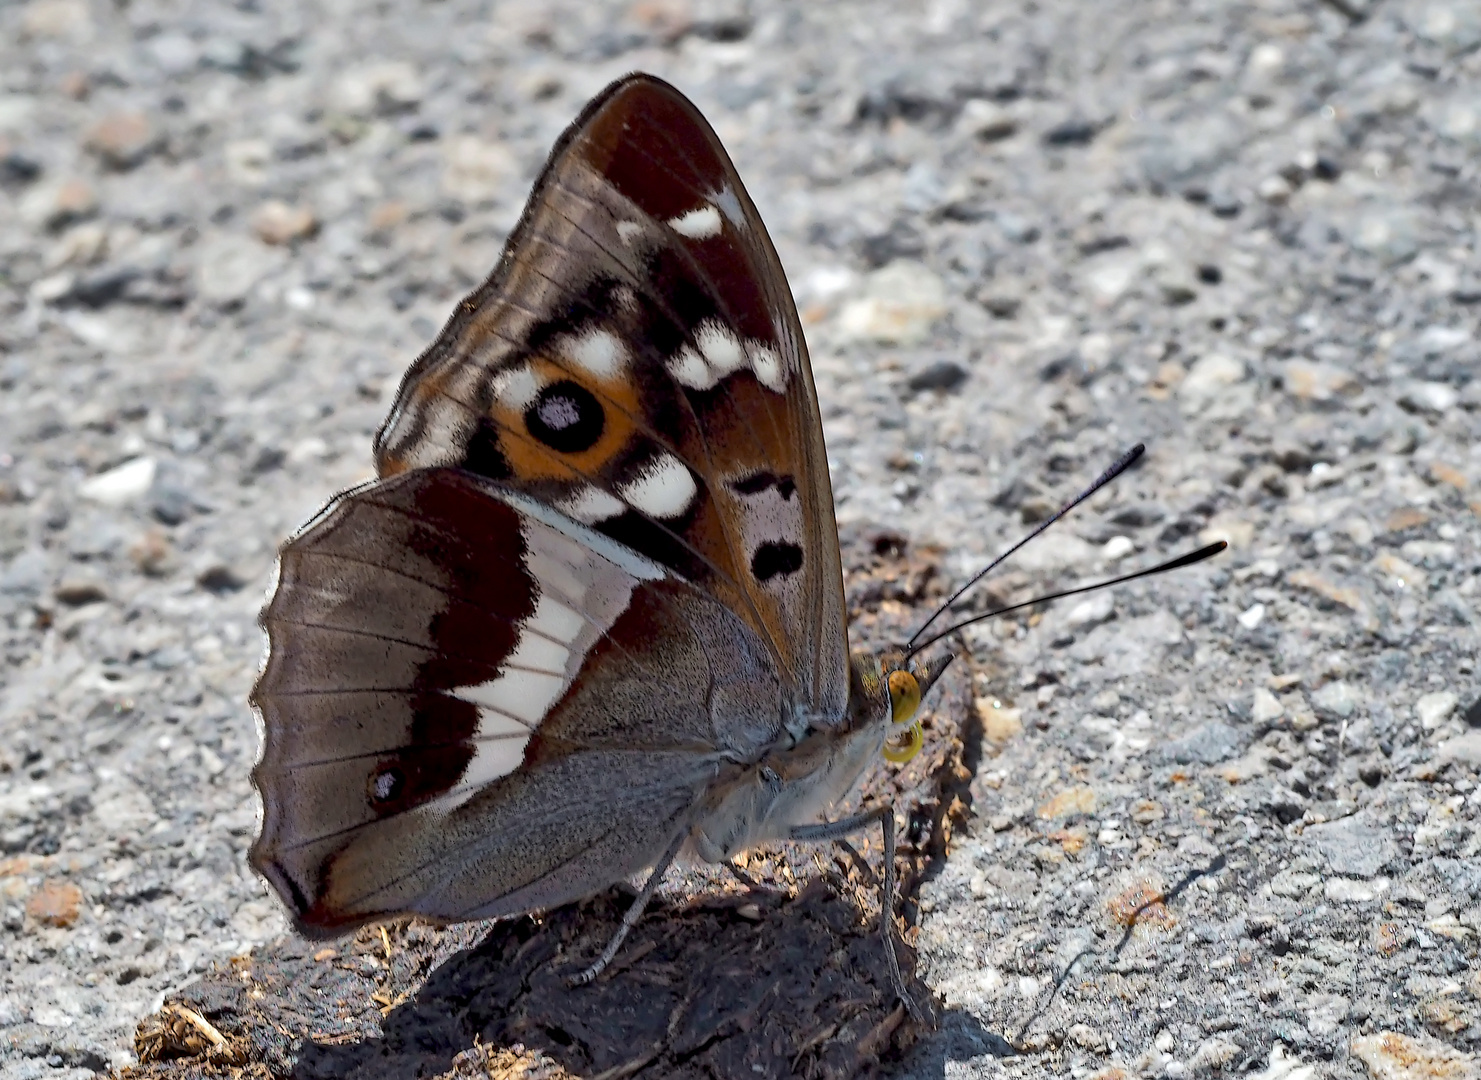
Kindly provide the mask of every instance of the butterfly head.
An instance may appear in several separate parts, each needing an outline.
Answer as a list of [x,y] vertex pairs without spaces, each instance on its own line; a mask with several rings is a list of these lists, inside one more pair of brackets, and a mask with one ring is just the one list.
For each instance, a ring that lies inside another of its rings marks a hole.
[[887,705],[890,729],[883,752],[887,760],[898,763],[909,761],[920,751],[925,737],[916,715],[923,700],[953,658],[952,653],[923,664],[912,662],[902,650],[890,650],[880,655],[856,654],[854,658],[856,692],[863,690],[863,696]]

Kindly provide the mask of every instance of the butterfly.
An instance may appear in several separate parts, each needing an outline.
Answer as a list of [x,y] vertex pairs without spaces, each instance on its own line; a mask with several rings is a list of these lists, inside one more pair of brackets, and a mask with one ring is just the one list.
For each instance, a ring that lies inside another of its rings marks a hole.
[[878,754],[907,761],[923,739],[915,712],[951,656],[920,664],[902,652],[850,654],[837,533],[818,400],[795,305],[771,240],[716,134],[689,99],[658,78],[634,73],[602,91],[560,138],[491,277],[458,306],[438,338],[411,366],[374,445],[377,478],[340,494],[281,549],[276,586],[262,616],[270,648],[250,700],[263,722],[263,753],[253,772],[264,814],[249,860],[279,894],[302,934],[326,937],[399,913],[453,921],[517,915],[574,901],[653,868],[617,934],[578,982],[605,966],[676,857],[720,862],[768,840],[826,840],[879,826],[885,847],[883,931],[895,987],[909,1005],[891,941],[894,810],[885,805],[836,822],[821,817]]

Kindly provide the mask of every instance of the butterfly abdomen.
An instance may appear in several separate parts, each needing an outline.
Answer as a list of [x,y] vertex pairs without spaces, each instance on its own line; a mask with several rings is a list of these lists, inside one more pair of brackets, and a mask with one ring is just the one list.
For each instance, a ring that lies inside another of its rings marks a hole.
[[791,749],[774,752],[715,792],[712,800],[693,830],[692,854],[712,863],[725,860],[756,845],[789,837],[793,826],[818,822],[827,810],[850,791],[870,762],[881,752],[886,736],[887,722],[882,716],[879,721],[851,731],[815,730]]

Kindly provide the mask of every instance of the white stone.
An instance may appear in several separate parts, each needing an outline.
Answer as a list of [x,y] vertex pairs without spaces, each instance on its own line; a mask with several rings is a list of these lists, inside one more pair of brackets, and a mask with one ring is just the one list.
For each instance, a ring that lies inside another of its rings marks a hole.
[[1442,760],[1450,760],[1474,766],[1481,766],[1481,731],[1474,731],[1447,740],[1439,744],[1436,749],[1438,757]]
[[286,260],[284,249],[267,247],[245,237],[226,235],[211,237],[199,245],[197,252],[198,275],[197,282],[200,296],[209,302],[224,306],[239,304],[261,283],[277,273]]
[[1102,307],[1110,307],[1129,290],[1142,270],[1141,260],[1137,256],[1113,255],[1096,260],[1087,271],[1085,279],[1086,285],[1094,300]]
[[1267,723],[1281,717],[1284,713],[1284,707],[1276,696],[1268,689],[1261,687],[1254,690],[1251,717],[1256,723]]
[[1066,622],[1073,627],[1088,627],[1111,620],[1115,612],[1114,599],[1110,592],[1100,592],[1081,601],[1071,608],[1066,617]]
[[501,144],[486,141],[474,135],[460,135],[447,140],[443,152],[444,168],[440,185],[444,193],[462,202],[475,204],[495,199],[499,194],[505,179],[515,172],[516,164],[509,150]]
[[405,61],[381,61],[355,66],[341,73],[330,88],[329,105],[334,111],[359,116],[368,116],[378,111],[397,111],[417,104],[425,93],[422,81],[415,68]]
[[1267,1068],[1259,1074],[1249,1074],[1249,1080],[1316,1080],[1316,1071],[1314,1066],[1303,1064],[1298,1055],[1287,1056],[1284,1046],[1277,1041],[1271,1049]]
[[254,899],[241,905],[230,919],[233,930],[249,945],[266,942],[287,932],[288,927],[280,906],[272,901],[265,899]]
[[1397,207],[1373,208],[1360,217],[1350,231],[1352,244],[1389,264],[1396,264],[1411,258],[1419,249],[1422,224],[1411,209]]
[[1257,602],[1236,617],[1239,624],[1247,630],[1254,630],[1264,618],[1266,611],[1265,604]]
[[1459,701],[1458,697],[1455,693],[1447,691],[1438,691],[1425,694],[1418,699],[1414,706],[1415,717],[1419,720],[1424,730],[1430,731],[1440,726],[1455,710]]
[[148,492],[154,481],[158,465],[154,458],[146,456],[131,460],[86,480],[79,486],[79,495],[87,500],[111,506],[123,506],[138,499]]
[[129,782],[120,778],[107,784],[95,794],[96,800],[93,811],[96,819],[110,829],[120,832],[142,832],[158,822],[158,814],[152,802],[141,789]]
[[287,460],[293,464],[302,464],[327,458],[331,452],[328,444],[323,438],[311,435],[297,441],[289,450],[287,454]]
[[1273,204],[1280,205],[1288,201],[1294,192],[1290,182],[1283,176],[1276,174],[1266,178],[1257,185],[1257,193],[1264,200]]
[[1090,543],[1068,532],[1058,533],[1050,530],[1015,554],[1014,558],[1022,569],[1033,572],[1051,572],[1076,567],[1083,567],[1093,562],[1096,550]]
[[1246,376],[1246,368],[1243,362],[1221,353],[1214,352],[1202,356],[1194,364],[1180,385],[1179,392],[1182,397],[1208,397],[1227,387],[1240,383]]
[[1467,0],[1453,0],[1453,2],[1437,2],[1426,5],[1418,11],[1418,19],[1413,19],[1411,24],[1418,33],[1443,47],[1452,54],[1468,51],[1481,42],[1481,9]]
[[1101,558],[1108,563],[1113,563],[1121,560],[1135,551],[1135,544],[1128,536],[1118,535],[1113,537],[1106,541],[1101,550]]
[[1285,392],[1301,400],[1326,401],[1342,396],[1354,396],[1362,390],[1361,383],[1347,370],[1334,364],[1303,360],[1292,360],[1283,368],[1283,387]]
[[1435,414],[1443,414],[1453,408],[1458,402],[1458,392],[1446,383],[1426,381],[1415,381],[1408,384],[1401,393],[1399,399],[1401,404],[1417,411]]
[[1364,903],[1374,900],[1387,884],[1386,880],[1380,879],[1370,882],[1349,878],[1338,877],[1330,879],[1324,884],[1324,895],[1327,900],[1336,903]]
[[865,283],[865,295],[846,304],[840,314],[838,323],[841,334],[848,340],[865,340],[891,344],[919,343],[927,338],[932,327],[947,312],[947,296],[945,282],[929,268],[920,262],[901,260],[892,263],[874,272]]

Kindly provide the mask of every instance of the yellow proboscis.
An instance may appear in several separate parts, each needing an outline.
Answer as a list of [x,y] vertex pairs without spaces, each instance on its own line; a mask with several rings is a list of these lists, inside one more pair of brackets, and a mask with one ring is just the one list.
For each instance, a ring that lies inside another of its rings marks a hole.
[[892,735],[886,742],[883,751],[883,756],[888,760],[895,763],[906,763],[918,754],[923,745],[924,737],[920,722],[915,722],[903,731]]

